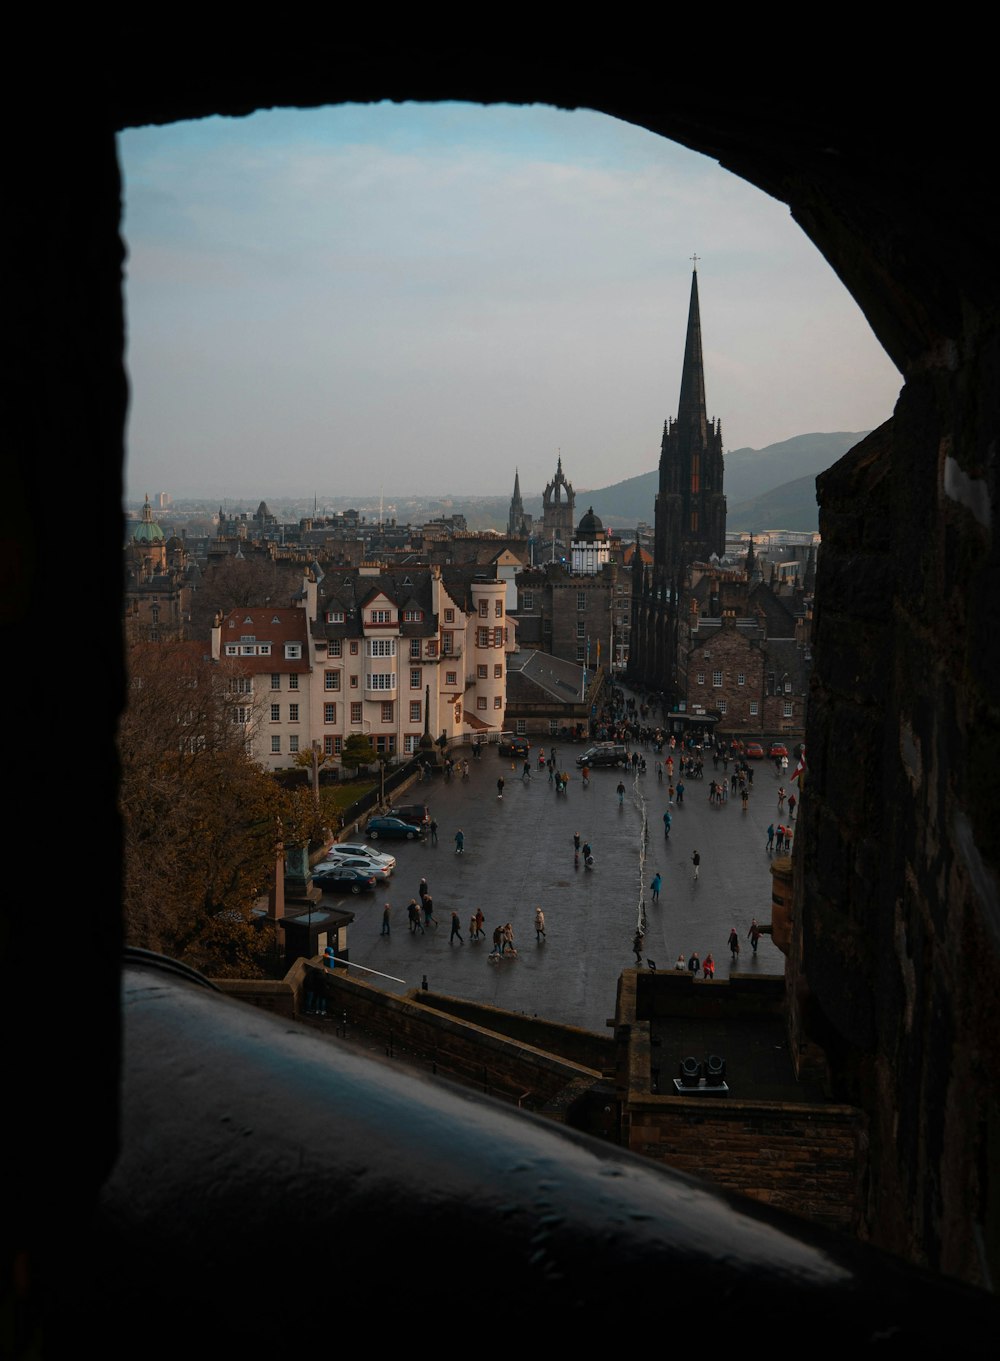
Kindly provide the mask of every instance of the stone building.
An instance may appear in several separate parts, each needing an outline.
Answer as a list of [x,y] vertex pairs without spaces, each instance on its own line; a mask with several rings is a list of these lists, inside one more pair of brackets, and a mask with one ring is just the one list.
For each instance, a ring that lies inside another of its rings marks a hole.
[[176,535],[166,538],[155,517],[147,494],[139,523],[135,527],[125,549],[125,589],[124,615],[128,636],[155,642],[167,639],[182,640],[185,636],[191,613],[193,572],[184,541]]
[[297,754],[318,743],[325,756],[339,758],[346,738],[356,732],[370,736],[376,755],[390,757],[414,755],[423,733],[451,742],[485,736],[502,730],[506,703],[506,653],[514,648],[513,625],[507,621],[505,581],[475,567],[410,567],[399,570],[368,563],[360,568],[309,575],[294,607],[237,609],[218,621],[212,635],[212,656],[238,662],[247,678],[245,717],[256,757],[271,770],[293,765]]
[[620,642],[624,608],[617,608],[623,587],[619,564],[621,544],[608,535],[600,519],[590,510],[583,516],[579,526],[568,536],[569,562],[556,561],[524,570],[516,576],[519,647],[539,650],[588,668],[609,667]]
[[679,601],[692,564],[721,559],[725,548],[726,501],[723,492],[723,449],[720,423],[707,417],[697,272],[693,272],[677,419],[665,421],[659,467],[659,487],[655,502],[654,560],[651,572],[644,569],[640,557],[635,560],[632,593],[632,635],[628,675],[634,684],[666,693],[670,698],[681,698],[678,650]]

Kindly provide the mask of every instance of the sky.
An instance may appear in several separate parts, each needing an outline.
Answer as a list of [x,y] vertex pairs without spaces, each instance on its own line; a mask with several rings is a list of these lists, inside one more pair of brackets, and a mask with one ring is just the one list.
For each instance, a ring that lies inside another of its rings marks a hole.
[[131,387],[126,494],[130,502],[157,492],[230,501],[279,497],[509,495],[518,468],[523,495],[539,494],[559,458],[578,493],[649,471],[657,465],[664,419],[676,414],[693,257],[697,258],[709,417],[719,417],[726,449],[763,446],[807,432],[869,430],[890,416],[902,382],[855,303],[785,207],[699,154],[601,113],[534,107],[383,103],[268,112],[123,131],[118,140],[125,185],[127,356]]

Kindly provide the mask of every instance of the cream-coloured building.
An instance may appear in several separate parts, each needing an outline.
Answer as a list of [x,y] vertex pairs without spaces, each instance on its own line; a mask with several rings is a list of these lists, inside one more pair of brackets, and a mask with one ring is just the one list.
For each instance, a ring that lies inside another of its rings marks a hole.
[[247,699],[245,716],[254,754],[269,770],[295,765],[295,756],[317,744],[324,755],[339,758],[346,738],[355,732],[368,735],[377,754],[392,757],[414,754],[426,727],[432,739],[473,740],[502,730],[506,705],[506,655],[515,648],[514,621],[507,618],[505,582],[477,567],[420,567],[384,569],[374,565],[332,570],[320,580],[308,576],[295,606],[238,608],[216,622],[212,637],[212,656],[238,662]]

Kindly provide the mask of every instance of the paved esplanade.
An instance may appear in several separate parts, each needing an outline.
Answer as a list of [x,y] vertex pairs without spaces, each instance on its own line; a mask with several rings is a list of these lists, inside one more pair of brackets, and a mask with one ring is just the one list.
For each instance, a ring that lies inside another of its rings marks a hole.
[[[603,1032],[606,1018],[613,1016],[619,973],[635,963],[632,942],[643,898],[648,921],[643,962],[652,957],[661,972],[672,968],[679,953],[714,953],[718,980],[728,976],[730,961],[727,939],[734,924],[741,938],[740,970],[783,973],[784,959],[768,937],[762,938],[755,957],[746,936],[752,916],[770,922],[771,879],[765,843],[768,823],[788,820],[777,808],[778,783],[790,788],[790,769],[779,782],[771,762],[756,761],[748,812],[736,795],[718,809],[707,802],[710,780],[724,775],[707,760],[704,779],[686,781],[684,805],[674,807],[670,841],[664,841],[662,815],[667,806],[667,780],[657,783],[654,752],[641,748],[648,771],[634,778],[614,770],[593,771],[586,789],[574,762],[585,746],[556,743],[558,765],[572,774],[567,793],[558,795],[536,763],[541,738],[533,740],[531,781],[521,780],[523,762],[499,757],[493,746],[477,761],[465,749],[454,752],[457,759],[469,756],[470,778],[437,776],[412,788],[405,801],[425,798],[439,825],[438,843],[375,842],[397,857],[395,874],[373,897],[338,899],[358,913],[348,935],[351,961],[405,980],[405,987],[419,987],[425,973],[432,989]],[[411,935],[405,907],[426,876],[439,926]],[[518,957],[490,963],[493,927],[512,922]],[[594,847],[595,869],[574,866],[573,832]],[[485,914],[486,940],[469,941],[469,919],[478,906]],[[538,904],[545,912],[547,941],[536,945],[533,917]],[[449,944],[452,910],[458,912],[465,944]],[[384,901],[393,903],[391,937],[380,936]],[[649,885],[657,869],[664,879],[658,904],[652,904]],[[700,878],[693,881],[692,850],[701,854]],[[463,830],[465,851],[456,855],[454,834]],[[406,989],[377,978],[370,981],[397,993]],[[621,777],[627,787],[621,808],[616,789]],[[496,780],[505,779],[503,800],[497,798]],[[648,843],[643,847],[643,814],[648,821]]]

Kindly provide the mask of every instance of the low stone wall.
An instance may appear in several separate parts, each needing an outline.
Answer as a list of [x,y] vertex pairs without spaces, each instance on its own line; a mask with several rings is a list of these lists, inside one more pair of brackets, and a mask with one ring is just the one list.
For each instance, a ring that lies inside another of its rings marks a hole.
[[599,1081],[601,1072],[434,1008],[432,994],[398,997],[339,972],[330,973],[309,965],[321,977],[333,1023],[343,1025],[349,1038],[356,1031],[383,1043],[391,1056],[395,1051],[441,1075],[534,1110],[558,1107],[560,1094],[570,1087],[576,1092]]
[[[659,1017],[713,1018],[734,1013],[746,1018],[785,1017],[785,982],[781,976],[732,973],[709,982],[675,970],[654,973],[630,970],[624,972],[619,982],[619,1016],[623,1019],[649,1020]],[[629,989],[631,1008],[622,1009],[623,987]]]
[[683,1172],[707,1179],[716,1185],[841,1230],[856,1231],[860,1221],[860,1170],[864,1164],[865,1119],[858,1109],[846,1106],[735,1102],[729,1099],[697,1098],[687,1100],[672,1094],[629,1103],[623,1129],[623,1142],[631,1150]]
[[489,1005],[431,992],[416,992],[412,998],[416,1003],[440,1013],[453,1016],[592,1070],[609,1071],[613,1063],[613,1041],[610,1034],[604,1035],[574,1027],[506,1011]]

